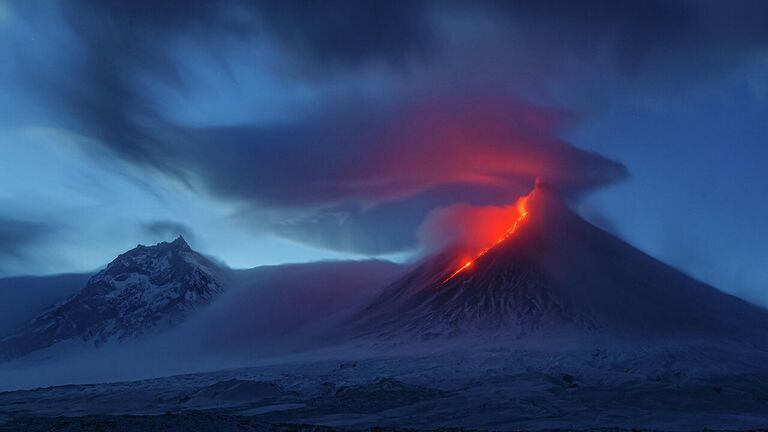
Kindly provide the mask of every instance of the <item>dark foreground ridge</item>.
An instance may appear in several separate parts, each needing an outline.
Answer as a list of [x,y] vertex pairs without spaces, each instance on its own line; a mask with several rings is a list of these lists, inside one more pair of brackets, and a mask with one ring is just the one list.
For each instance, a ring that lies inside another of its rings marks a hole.
[[[269,424],[251,417],[195,411],[177,414],[169,413],[158,415],[144,415],[140,416],[124,415],[119,416],[101,415],[94,415],[78,417],[32,417],[19,419],[7,424],[0,424],[0,431],[26,431],[30,432],[45,431],[63,431],[93,432],[100,431],[126,432],[165,431],[206,432],[210,431],[227,432],[231,431],[286,432],[329,432],[340,431],[351,432],[355,431],[364,432],[454,432],[473,431],[473,429],[453,428],[423,429],[392,427],[375,427],[360,429],[352,429],[306,424]],[[567,432],[572,431],[595,432],[654,431],[649,429],[598,428],[592,429],[560,429],[537,429],[537,432]],[[712,428],[707,431],[717,431]]]
[[[592,430],[596,427],[655,430],[757,430],[768,426],[768,393],[764,384],[768,379],[764,366],[767,356],[743,358],[755,364],[747,370],[725,373],[719,366],[733,352],[678,348],[677,352],[664,349],[657,352],[600,350],[565,354],[531,350],[448,355],[439,353],[417,357],[358,359],[339,363],[328,360],[301,365],[291,364],[186,375],[133,382],[70,385],[0,393],[0,430],[45,430],[164,431],[291,430],[279,425],[324,425],[314,429],[296,426],[294,430],[371,430],[375,427],[396,425],[427,430],[458,427],[467,430]],[[705,372],[706,365],[715,365],[715,369]]]

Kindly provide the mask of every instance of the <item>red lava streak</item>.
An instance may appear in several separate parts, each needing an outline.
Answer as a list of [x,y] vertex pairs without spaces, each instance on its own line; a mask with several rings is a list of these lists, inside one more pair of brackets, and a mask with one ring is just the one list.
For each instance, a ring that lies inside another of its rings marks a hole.
[[528,215],[528,211],[526,205],[528,196],[526,196],[519,199],[515,205],[519,215],[510,228],[505,231],[494,243],[482,249],[475,257],[475,258],[466,262],[441,282],[439,286],[442,286],[471,266],[478,259],[490,251],[492,248],[501,243],[511,236],[517,229]]

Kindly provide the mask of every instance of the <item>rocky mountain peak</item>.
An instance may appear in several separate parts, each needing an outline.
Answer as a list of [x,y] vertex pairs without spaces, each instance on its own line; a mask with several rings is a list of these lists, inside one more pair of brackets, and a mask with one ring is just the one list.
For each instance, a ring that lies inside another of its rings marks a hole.
[[23,355],[36,350],[48,347],[65,340],[78,339],[96,344],[123,340],[149,333],[157,332],[181,322],[193,311],[211,303],[223,290],[225,270],[192,249],[181,236],[172,242],[162,242],[153,246],[139,246],[118,256],[102,270],[91,278],[80,292],[62,304],[53,307],[36,318],[18,333],[0,341],[0,348],[12,356]]

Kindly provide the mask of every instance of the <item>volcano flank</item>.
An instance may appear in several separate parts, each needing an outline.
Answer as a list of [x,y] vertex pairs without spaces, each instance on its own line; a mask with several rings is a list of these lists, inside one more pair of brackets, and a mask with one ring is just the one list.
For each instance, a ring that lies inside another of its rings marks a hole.
[[526,199],[517,221],[510,221],[510,228],[498,242],[480,252],[474,260],[457,260],[457,249],[450,249],[426,259],[390,286],[353,318],[353,324],[363,336],[393,338],[405,335],[423,339],[447,337],[480,333],[516,337],[537,332],[566,331],[627,337],[663,337],[714,338],[755,342],[768,330],[768,312],[696,280],[644,253],[616,237],[588,223],[568,208],[556,190],[540,182]]

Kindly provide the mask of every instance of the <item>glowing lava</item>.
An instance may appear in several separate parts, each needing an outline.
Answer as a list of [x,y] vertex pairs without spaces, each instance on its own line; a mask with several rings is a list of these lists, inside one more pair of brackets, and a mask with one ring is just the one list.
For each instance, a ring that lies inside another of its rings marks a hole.
[[494,243],[482,249],[475,257],[475,258],[468,261],[452,273],[441,282],[439,286],[442,286],[469,267],[478,259],[490,251],[494,247],[507,239],[515,232],[522,222],[528,215],[528,211],[526,205],[528,197],[524,196],[519,199],[515,205],[519,215],[510,228],[505,231]]

